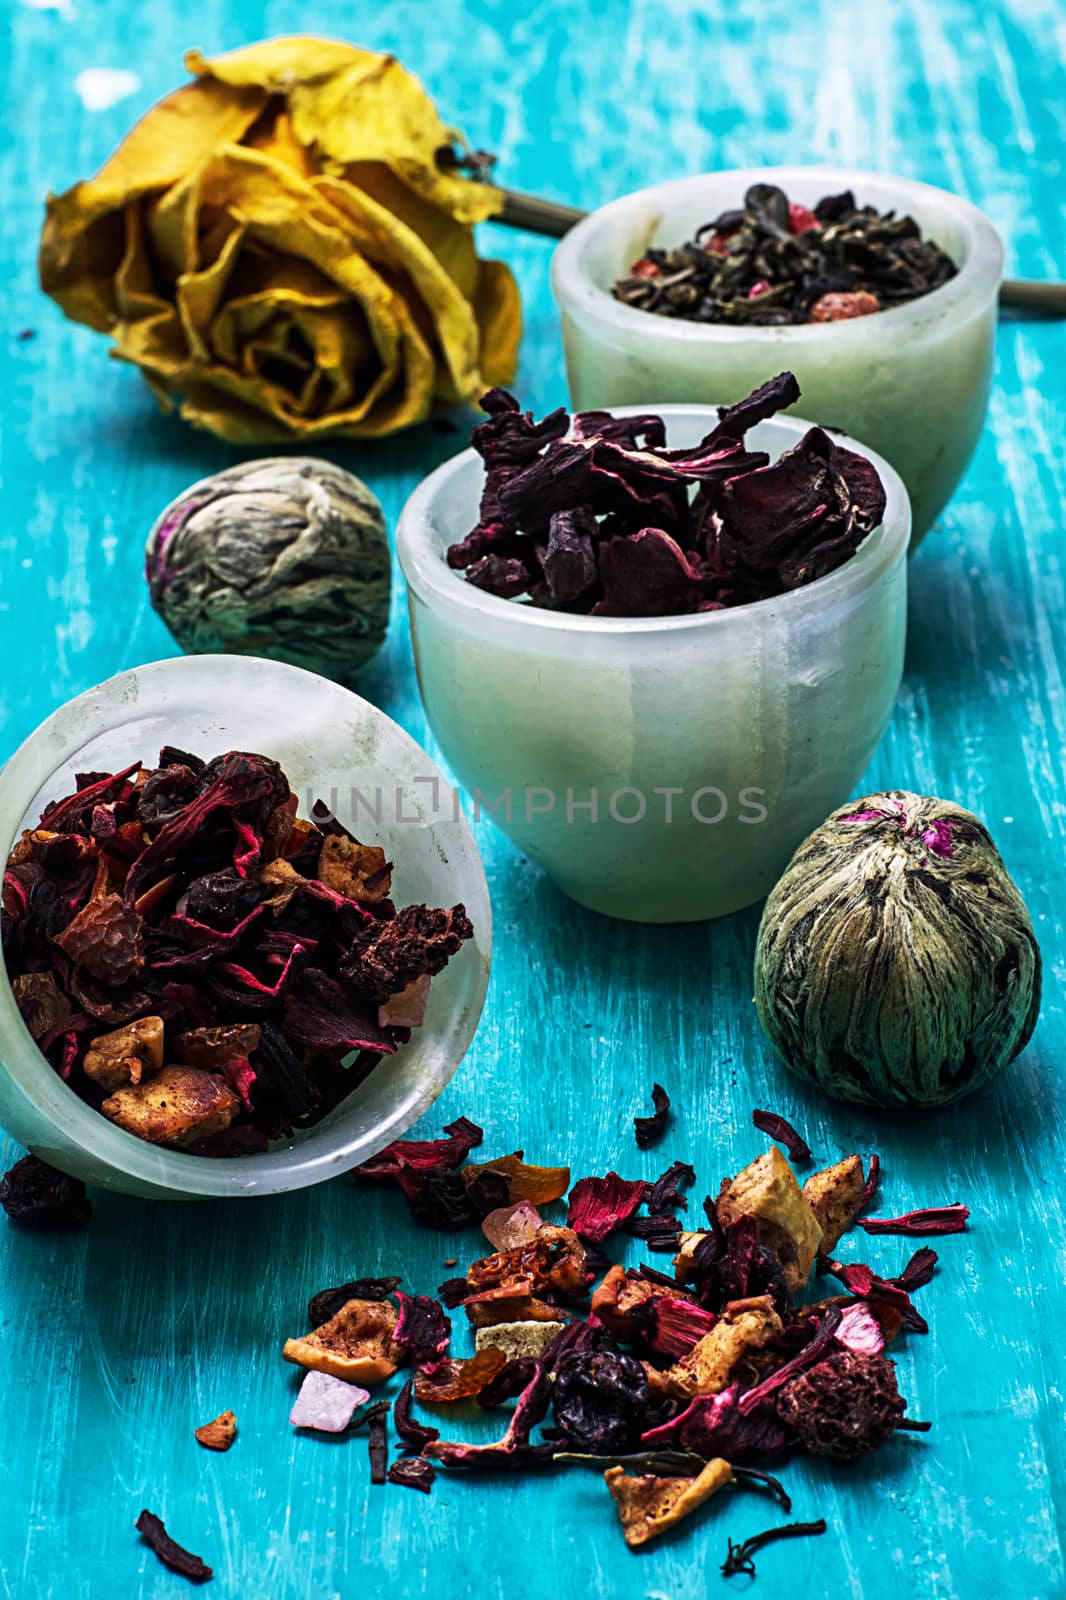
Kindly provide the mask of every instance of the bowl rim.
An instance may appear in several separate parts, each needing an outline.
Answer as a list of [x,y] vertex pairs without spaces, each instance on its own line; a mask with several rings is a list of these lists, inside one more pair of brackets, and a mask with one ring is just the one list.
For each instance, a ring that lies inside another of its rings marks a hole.
[[[0,1072],[9,1075],[36,1112],[79,1149],[89,1150],[111,1170],[172,1198],[230,1198],[281,1193],[313,1185],[346,1171],[359,1140],[339,1138],[327,1148],[301,1157],[301,1140],[265,1153],[210,1159],[151,1144],[112,1124],[68,1087],[44,1056],[19,1013],[4,960],[0,954],[0,1009],[9,1022],[0,1056]],[[193,677],[207,673],[221,687],[231,678],[246,686],[250,669],[260,678],[303,680],[308,691],[323,686],[358,703],[362,715],[387,728],[418,755],[420,766],[447,781],[427,752],[385,712],[345,687],[303,668],[259,657],[205,654],[169,658],[118,672],[59,706],[29,734],[0,769],[0,859],[4,865],[28,809],[44,783],[75,757],[88,740],[122,726],[124,708],[153,712],[152,691],[185,674]],[[405,1132],[441,1094],[464,1059],[478,1025],[488,987],[492,953],[491,900],[480,851],[465,815],[450,810],[446,822],[458,826],[475,872],[479,900],[476,941],[479,969],[452,1056],[429,1094],[407,1095],[383,1123],[375,1152]],[[99,721],[100,700],[105,704],[114,696],[106,721]]]
[[[473,621],[507,623],[511,628],[604,638],[683,633],[700,629],[743,630],[749,617],[821,608],[873,584],[880,576],[905,560],[911,529],[911,506],[901,477],[885,459],[869,447],[836,430],[826,429],[837,443],[866,457],[877,468],[886,490],[886,516],[847,561],[823,577],[780,595],[717,611],[645,618],[587,616],[556,612],[493,595],[467,582],[432,545],[430,530],[434,504],[453,493],[453,481],[481,459],[471,446],[449,459],[423,480],[404,505],[396,529],[396,551],[408,587],[422,600],[464,613]],[[671,419],[696,418],[707,423],[707,432],[719,421],[717,405],[674,403],[610,407],[612,415],[622,417],[655,413],[668,424]],[[777,414],[767,422],[793,435],[793,444],[815,425],[791,414]]]
[[[867,170],[796,164],[720,170],[678,178],[630,192],[590,212],[563,236],[553,253],[550,272],[553,292],[561,312],[613,326],[620,335],[671,344],[695,341],[710,344],[756,342],[796,347],[827,338],[841,338],[841,329],[867,328],[872,321],[899,337],[931,316],[981,303],[1003,278],[1004,252],[1001,237],[989,217],[969,200],[920,180]],[[785,190],[816,177],[827,184],[826,194],[836,189],[887,186],[937,208],[965,230],[968,246],[965,258],[953,279],[917,299],[879,311],[874,318],[765,327],[712,324],[656,316],[619,301],[588,273],[584,254],[601,232],[630,213],[697,190],[709,181],[734,180],[741,194],[754,182],[773,182]]]

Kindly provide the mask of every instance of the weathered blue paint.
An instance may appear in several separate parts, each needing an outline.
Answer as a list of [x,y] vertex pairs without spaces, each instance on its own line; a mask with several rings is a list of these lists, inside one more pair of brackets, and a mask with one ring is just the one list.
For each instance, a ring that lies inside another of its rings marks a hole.
[[[524,1146],[532,1159],[652,1175],[660,1162],[635,1150],[629,1120],[659,1076],[682,1109],[662,1154],[691,1156],[709,1189],[761,1146],[747,1120],[754,1103],[795,1114],[819,1156],[880,1149],[891,1208],[963,1198],[974,1208],[972,1233],[943,1241],[941,1272],[921,1297],[933,1331],[900,1351],[900,1375],[914,1414],[934,1419],[929,1439],[905,1436],[857,1470],[789,1466],[797,1516],[826,1515],[830,1537],[762,1555],[761,1586],[876,1600],[1050,1600],[1065,1593],[1061,1523],[1066,1487],[1061,1055],[1063,1050],[1066,599],[1060,529],[1066,493],[1061,451],[1066,326],[1004,323],[991,423],[963,488],[913,565],[907,682],[869,782],[950,794],[986,817],[1031,905],[1048,961],[1044,1016],[1032,1048],[993,1094],[914,1122],[834,1107],[785,1078],[760,1039],[749,999],[754,913],[711,926],[647,929],[605,922],[570,906],[485,825],[481,831],[499,928],[494,985],[477,1043],[433,1121],[465,1112],[485,1123],[490,1153]],[[169,653],[173,644],[147,605],[139,570],[143,536],[159,508],[187,482],[234,460],[236,453],[159,415],[135,372],[108,363],[101,339],[67,324],[36,289],[34,255],[43,194],[92,171],[139,111],[180,78],[180,54],[309,26],[398,51],[515,186],[588,205],[669,174],[765,161],[832,160],[912,174],[968,193],[1004,230],[1012,272],[1066,272],[1062,139],[1063,15],[1057,0],[868,0],[741,7],[718,0],[606,0],[583,11],[557,0],[519,9],[503,0],[408,0],[379,7],[223,0],[130,7],[106,0],[11,2],[3,115],[4,513],[0,534],[1,755],[57,704],[114,670]],[[726,1542],[778,1519],[769,1504],[724,1498],[648,1555],[628,1554],[596,1476],[484,1484],[441,1479],[432,1498],[368,1487],[365,1443],[293,1438],[287,1422],[295,1376],[278,1358],[281,1338],[300,1329],[308,1291],[357,1273],[395,1270],[431,1289],[469,1244],[408,1229],[399,1203],[342,1181],[292,1198],[186,1209],[101,1197],[88,1232],[49,1239],[0,1228],[0,1507],[0,1596],[27,1599],[177,1595],[182,1587],[137,1541],[132,1521],[147,1504],[217,1567],[213,1593],[249,1600],[321,1600],[365,1594],[554,1598],[561,1589],[690,1600],[718,1590]],[[536,409],[565,399],[546,243],[486,228],[484,242],[515,264],[528,306],[520,393]],[[408,488],[456,442],[427,428],[374,448],[337,448],[335,457],[366,476],[394,520]],[[390,645],[366,679],[366,693],[425,739],[399,594]],[[141,90],[106,111],[83,110],[72,83],[90,65],[134,70]],[[238,1413],[241,1438],[226,1457],[200,1451],[190,1430],[226,1406]],[[897,1271],[906,1240],[849,1241],[847,1251]]]

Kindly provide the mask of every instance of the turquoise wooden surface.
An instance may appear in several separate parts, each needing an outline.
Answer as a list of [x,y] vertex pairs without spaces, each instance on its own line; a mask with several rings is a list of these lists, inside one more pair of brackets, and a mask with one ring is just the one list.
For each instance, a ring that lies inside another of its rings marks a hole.
[[[486,824],[480,830],[498,922],[494,982],[477,1042],[430,1125],[466,1112],[484,1124],[490,1154],[524,1146],[531,1159],[651,1176],[662,1159],[635,1151],[630,1120],[658,1076],[680,1109],[661,1156],[693,1159],[703,1193],[762,1147],[748,1120],[757,1103],[795,1114],[820,1158],[878,1149],[886,1165],[885,1209],[963,1198],[974,1209],[971,1234],[942,1241],[940,1273],[920,1297],[933,1332],[898,1349],[902,1388],[933,1434],[901,1438],[854,1471],[790,1464],[796,1516],[826,1516],[826,1539],[768,1550],[758,1560],[761,1591],[940,1600],[1050,1600],[1065,1593],[1061,1519],[1066,1493],[1061,1059],[1063,1054],[1066,598],[1061,548],[1066,325],[1003,324],[990,424],[962,490],[912,566],[908,668],[896,715],[866,786],[902,785],[955,797],[985,816],[1031,906],[1048,964],[1043,1018],[1031,1049],[991,1094],[913,1123],[834,1107],[791,1081],[768,1056],[749,1004],[755,912],[712,926],[648,929],[612,924],[571,907]],[[3,119],[3,520],[0,526],[0,758],[61,701],[118,669],[173,652],[140,581],[142,537],[158,509],[188,481],[230,463],[235,453],[160,416],[135,372],[108,362],[103,341],[66,323],[36,289],[34,258],[43,195],[93,171],[139,112],[180,79],[183,48],[216,49],[307,26],[401,54],[513,185],[586,205],[667,175],[766,161],[836,161],[911,174],[958,189],[986,208],[1005,234],[1012,273],[1066,273],[1062,139],[1064,13],[1058,0],[873,0],[739,7],[720,0],[605,0],[585,10],[559,0],[407,0],[382,6],[163,0],[134,9],[112,0],[10,0]],[[132,1521],[147,1504],[217,1569],[212,1593],[249,1600],[321,1600],[365,1594],[552,1598],[564,1591],[690,1600],[731,1587],[717,1574],[727,1543],[779,1519],[762,1501],[723,1498],[648,1555],[629,1554],[595,1475],[487,1483],[441,1477],[431,1498],[369,1486],[365,1442],[295,1438],[287,1423],[296,1378],[278,1354],[313,1289],[358,1273],[401,1271],[410,1285],[431,1290],[473,1240],[413,1232],[397,1199],[340,1181],[290,1198],[187,1208],[101,1196],[85,1233],[37,1238],[0,1226],[0,1595],[25,1599],[177,1595],[183,1586],[137,1540]],[[528,309],[519,393],[538,410],[565,399],[546,243],[486,227],[482,244],[515,265]],[[336,458],[365,476],[394,519],[410,487],[457,444],[430,427],[375,448],[337,448]],[[365,680],[366,693],[425,740],[400,594],[389,646]],[[109,110],[86,110],[73,81],[91,66],[134,72],[140,87]],[[225,1457],[200,1451],[190,1430],[226,1406],[237,1411],[241,1437]],[[895,1272],[908,1254],[907,1240],[855,1239],[845,1250]]]

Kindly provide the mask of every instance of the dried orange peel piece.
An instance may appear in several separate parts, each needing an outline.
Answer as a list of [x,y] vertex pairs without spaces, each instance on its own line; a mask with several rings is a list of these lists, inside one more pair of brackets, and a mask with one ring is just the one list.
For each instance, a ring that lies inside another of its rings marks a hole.
[[353,1299],[346,1302],[332,1318],[305,1336],[287,1340],[283,1348],[283,1358],[308,1370],[319,1371],[350,1383],[368,1385],[383,1381],[397,1371],[399,1354],[391,1339],[399,1319],[395,1307],[385,1302]]
[[523,1161],[523,1152],[519,1150],[507,1156],[486,1162],[466,1165],[460,1174],[468,1187],[481,1172],[490,1171],[502,1174],[509,1182],[510,1201],[526,1200],[534,1205],[546,1204],[563,1196],[570,1187],[570,1167],[551,1168],[528,1165]]
[[492,1346],[479,1350],[475,1356],[465,1359],[448,1359],[433,1375],[417,1372],[414,1381],[414,1395],[419,1402],[432,1404],[451,1403],[476,1396],[493,1381],[506,1363],[507,1357],[502,1349]]

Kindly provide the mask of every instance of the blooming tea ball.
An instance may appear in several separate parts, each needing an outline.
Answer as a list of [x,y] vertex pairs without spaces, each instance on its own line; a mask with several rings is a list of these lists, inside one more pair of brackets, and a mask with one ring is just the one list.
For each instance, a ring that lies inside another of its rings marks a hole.
[[303,667],[348,685],[383,642],[389,619],[391,559],[381,504],[357,477],[323,459],[281,456],[245,462],[194,484],[166,508],[148,536],[145,572],[153,604],[182,648],[189,653],[225,652],[263,656]]
[[1041,957],[1028,911],[984,826],[974,814],[944,800],[892,790],[841,807],[799,847],[766,903],[758,934],[755,961],[755,1000],[763,1028],[788,1067],[841,1100],[887,1107],[941,1105],[956,1101],[984,1086],[1019,1054],[1032,1035],[1040,1004]]

